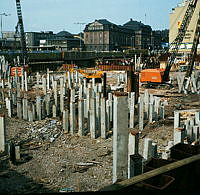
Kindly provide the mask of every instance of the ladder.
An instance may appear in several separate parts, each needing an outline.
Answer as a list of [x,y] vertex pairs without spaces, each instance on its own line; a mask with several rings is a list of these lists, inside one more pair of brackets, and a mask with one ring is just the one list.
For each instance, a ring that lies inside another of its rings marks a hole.
[[172,52],[165,70],[163,77],[164,81],[168,80],[170,70],[173,64],[176,57],[177,52],[178,52],[181,42],[182,42],[185,35],[187,31],[187,29],[189,25],[194,12],[197,4],[198,0],[191,0],[188,5],[186,12],[182,21],[182,23],[179,29],[178,34],[174,41],[171,44],[171,46]]

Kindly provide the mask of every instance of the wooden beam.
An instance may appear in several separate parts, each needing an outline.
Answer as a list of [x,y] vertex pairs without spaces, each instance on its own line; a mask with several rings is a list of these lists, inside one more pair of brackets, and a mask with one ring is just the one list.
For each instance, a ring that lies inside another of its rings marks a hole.
[[184,160],[177,161],[161,167],[148,172],[142,174],[126,180],[112,184],[100,189],[99,191],[117,191],[135,184],[147,179],[151,178],[156,176],[167,172],[183,166],[199,160],[200,160],[200,154],[187,158],[183,159]]

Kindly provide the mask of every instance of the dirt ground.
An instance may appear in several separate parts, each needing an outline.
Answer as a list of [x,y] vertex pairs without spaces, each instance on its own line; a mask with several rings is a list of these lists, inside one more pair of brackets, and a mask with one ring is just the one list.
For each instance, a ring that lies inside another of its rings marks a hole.
[[[57,118],[47,118],[41,121],[36,121],[32,123],[14,118],[10,118],[6,117],[6,136],[7,140],[12,140],[21,145],[21,160],[15,165],[10,163],[7,156],[0,157],[0,192],[14,194],[56,192],[63,191],[68,192],[72,191],[77,192],[96,191],[103,187],[112,183],[112,134],[106,139],[97,138],[91,140],[90,135],[79,137],[78,135],[72,136],[63,131],[61,120]],[[199,108],[200,95],[189,94],[189,95],[177,94],[177,87],[170,89],[149,89],[150,93],[157,95],[168,101],[168,105],[165,110],[165,119],[154,122],[150,124],[146,123],[140,137],[140,152],[142,156],[142,144],[145,137],[152,138],[158,145],[158,149],[160,150],[167,145],[168,141],[173,140],[173,119],[168,117],[173,117],[174,110],[179,109],[184,109]],[[140,88],[140,93],[144,93],[144,88]],[[1,108],[0,113],[5,112],[5,108]],[[136,130],[138,125],[136,124]]]

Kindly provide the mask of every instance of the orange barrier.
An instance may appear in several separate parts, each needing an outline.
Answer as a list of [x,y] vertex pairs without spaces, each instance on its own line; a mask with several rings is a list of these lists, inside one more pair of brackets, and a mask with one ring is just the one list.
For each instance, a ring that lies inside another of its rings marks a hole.
[[119,70],[129,71],[134,70],[134,67],[130,66],[123,65],[125,66],[121,65],[97,65],[97,68],[102,70],[103,71],[108,71],[117,70],[121,71]]
[[11,71],[10,75],[12,76],[16,76],[16,72],[17,72],[17,76],[22,76],[22,72],[23,68],[21,67],[11,67]]

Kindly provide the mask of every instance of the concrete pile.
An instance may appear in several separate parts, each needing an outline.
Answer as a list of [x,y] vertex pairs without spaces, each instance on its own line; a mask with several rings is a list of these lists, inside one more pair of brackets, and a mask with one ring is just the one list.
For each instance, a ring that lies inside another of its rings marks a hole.
[[196,72],[198,71],[194,72],[193,73],[187,80],[185,80],[185,76],[181,74],[177,74],[178,90],[179,93],[185,93],[183,94],[193,93],[200,94],[200,72]]

